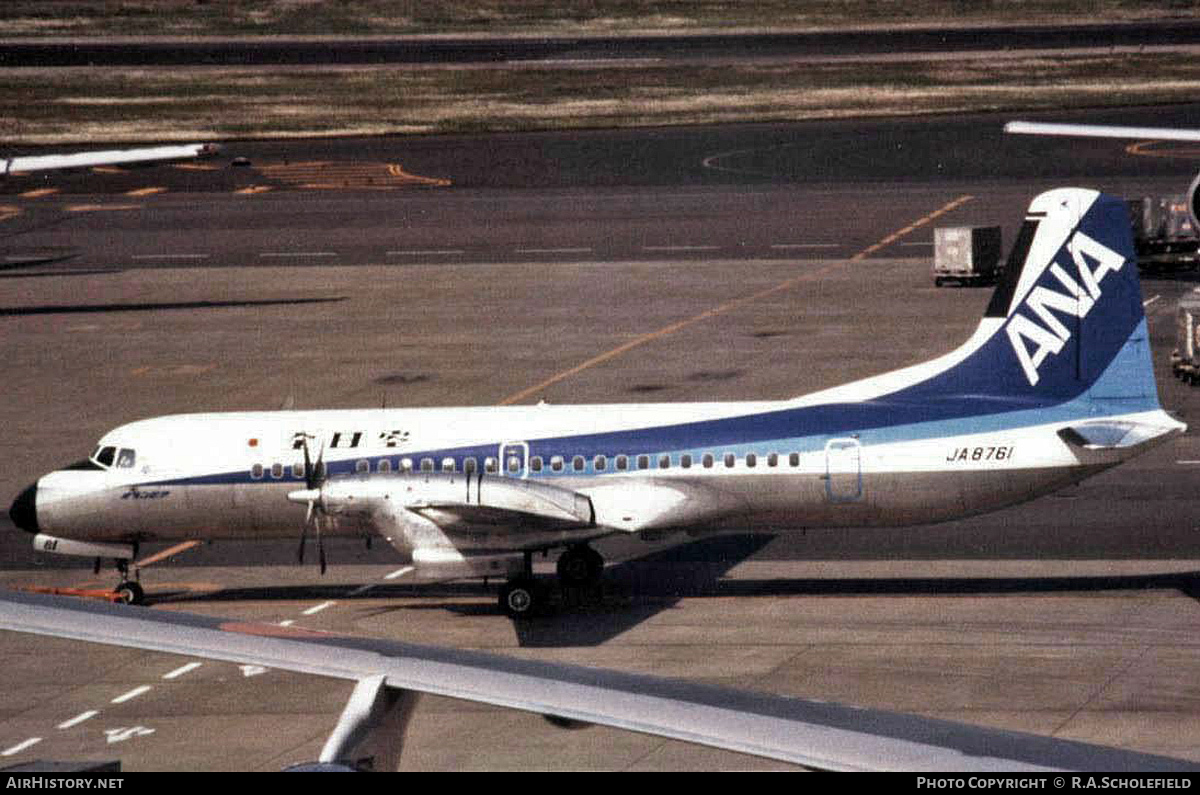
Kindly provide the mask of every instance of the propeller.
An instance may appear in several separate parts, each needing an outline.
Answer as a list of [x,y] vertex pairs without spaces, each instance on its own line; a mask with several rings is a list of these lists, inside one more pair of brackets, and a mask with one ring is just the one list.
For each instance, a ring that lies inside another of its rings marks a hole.
[[307,434],[303,439],[305,489],[289,493],[287,497],[290,501],[307,504],[307,508],[298,551],[298,561],[303,565],[307,539],[308,528],[311,523],[315,527],[318,547],[320,574],[324,574],[327,568],[322,533],[322,516],[326,514],[322,488],[326,475],[323,459],[324,447],[320,448],[315,465],[311,460]]

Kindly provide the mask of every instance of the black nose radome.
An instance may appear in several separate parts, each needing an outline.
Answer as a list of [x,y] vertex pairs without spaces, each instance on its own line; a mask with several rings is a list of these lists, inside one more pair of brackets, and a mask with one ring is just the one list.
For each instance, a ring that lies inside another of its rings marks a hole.
[[23,490],[10,507],[9,516],[17,527],[30,533],[39,533],[39,528],[37,519],[36,502],[37,483],[36,483]]

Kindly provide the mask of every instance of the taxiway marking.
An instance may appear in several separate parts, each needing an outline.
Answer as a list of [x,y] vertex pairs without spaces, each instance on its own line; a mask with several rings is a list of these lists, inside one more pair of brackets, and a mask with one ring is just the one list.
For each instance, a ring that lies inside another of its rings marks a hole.
[[851,261],[861,261],[877,251],[906,236],[917,229],[923,227],[937,218],[956,209],[974,198],[970,195],[963,195],[907,226],[896,231],[851,257]]
[[874,252],[961,206],[974,198],[970,195],[962,195],[957,198],[844,261],[839,260],[817,270],[787,279],[777,284],[740,298],[732,299],[691,317],[667,325],[659,329],[642,335],[548,378],[530,387],[512,394],[499,401],[498,405],[509,405],[538,394],[547,388],[579,373],[611,360],[629,351],[711,318],[721,315],[774,294],[788,290],[799,284],[821,278],[850,262],[861,261]]
[[139,696],[151,690],[151,686],[147,685],[142,685],[112,699],[110,703],[115,704],[123,703]]
[[385,575],[383,579],[388,581],[396,579],[414,570],[415,566],[406,566]]
[[177,678],[197,668],[201,667],[202,663],[198,662],[190,662],[162,676],[163,679],[169,680]]
[[88,710],[68,720],[58,724],[56,728],[63,730],[70,728],[92,718],[99,714],[99,710]]
[[302,614],[308,616],[313,615],[337,603],[334,601],[327,601],[303,611]]
[[43,739],[40,737],[32,737],[7,749],[0,753],[0,756],[12,756],[36,744]]

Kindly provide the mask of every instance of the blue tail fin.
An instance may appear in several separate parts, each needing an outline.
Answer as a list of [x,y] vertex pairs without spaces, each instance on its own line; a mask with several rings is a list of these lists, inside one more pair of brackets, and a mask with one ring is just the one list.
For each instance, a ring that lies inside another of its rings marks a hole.
[[974,347],[955,365],[907,391],[914,398],[920,393],[965,396],[1041,405],[1083,397],[1112,404],[1108,411],[1135,411],[1159,409],[1127,206],[1122,199],[1083,189],[1055,189],[1034,198],[1010,256],[1003,280],[994,294],[978,333],[969,344]]

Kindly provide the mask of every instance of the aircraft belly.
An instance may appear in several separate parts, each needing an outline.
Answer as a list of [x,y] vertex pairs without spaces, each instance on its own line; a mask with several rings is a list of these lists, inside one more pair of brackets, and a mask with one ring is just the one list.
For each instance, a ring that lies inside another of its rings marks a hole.
[[994,510],[1026,501],[1090,476],[1104,469],[1106,465],[1063,468],[1005,469],[967,471],[862,473],[861,492],[853,499],[831,500],[825,481],[820,475],[782,476],[747,476],[729,480],[725,487],[738,489],[749,506],[749,514],[744,521],[735,516],[715,524],[723,529],[754,530],[782,530],[812,527],[860,527],[922,524],[949,520]]

